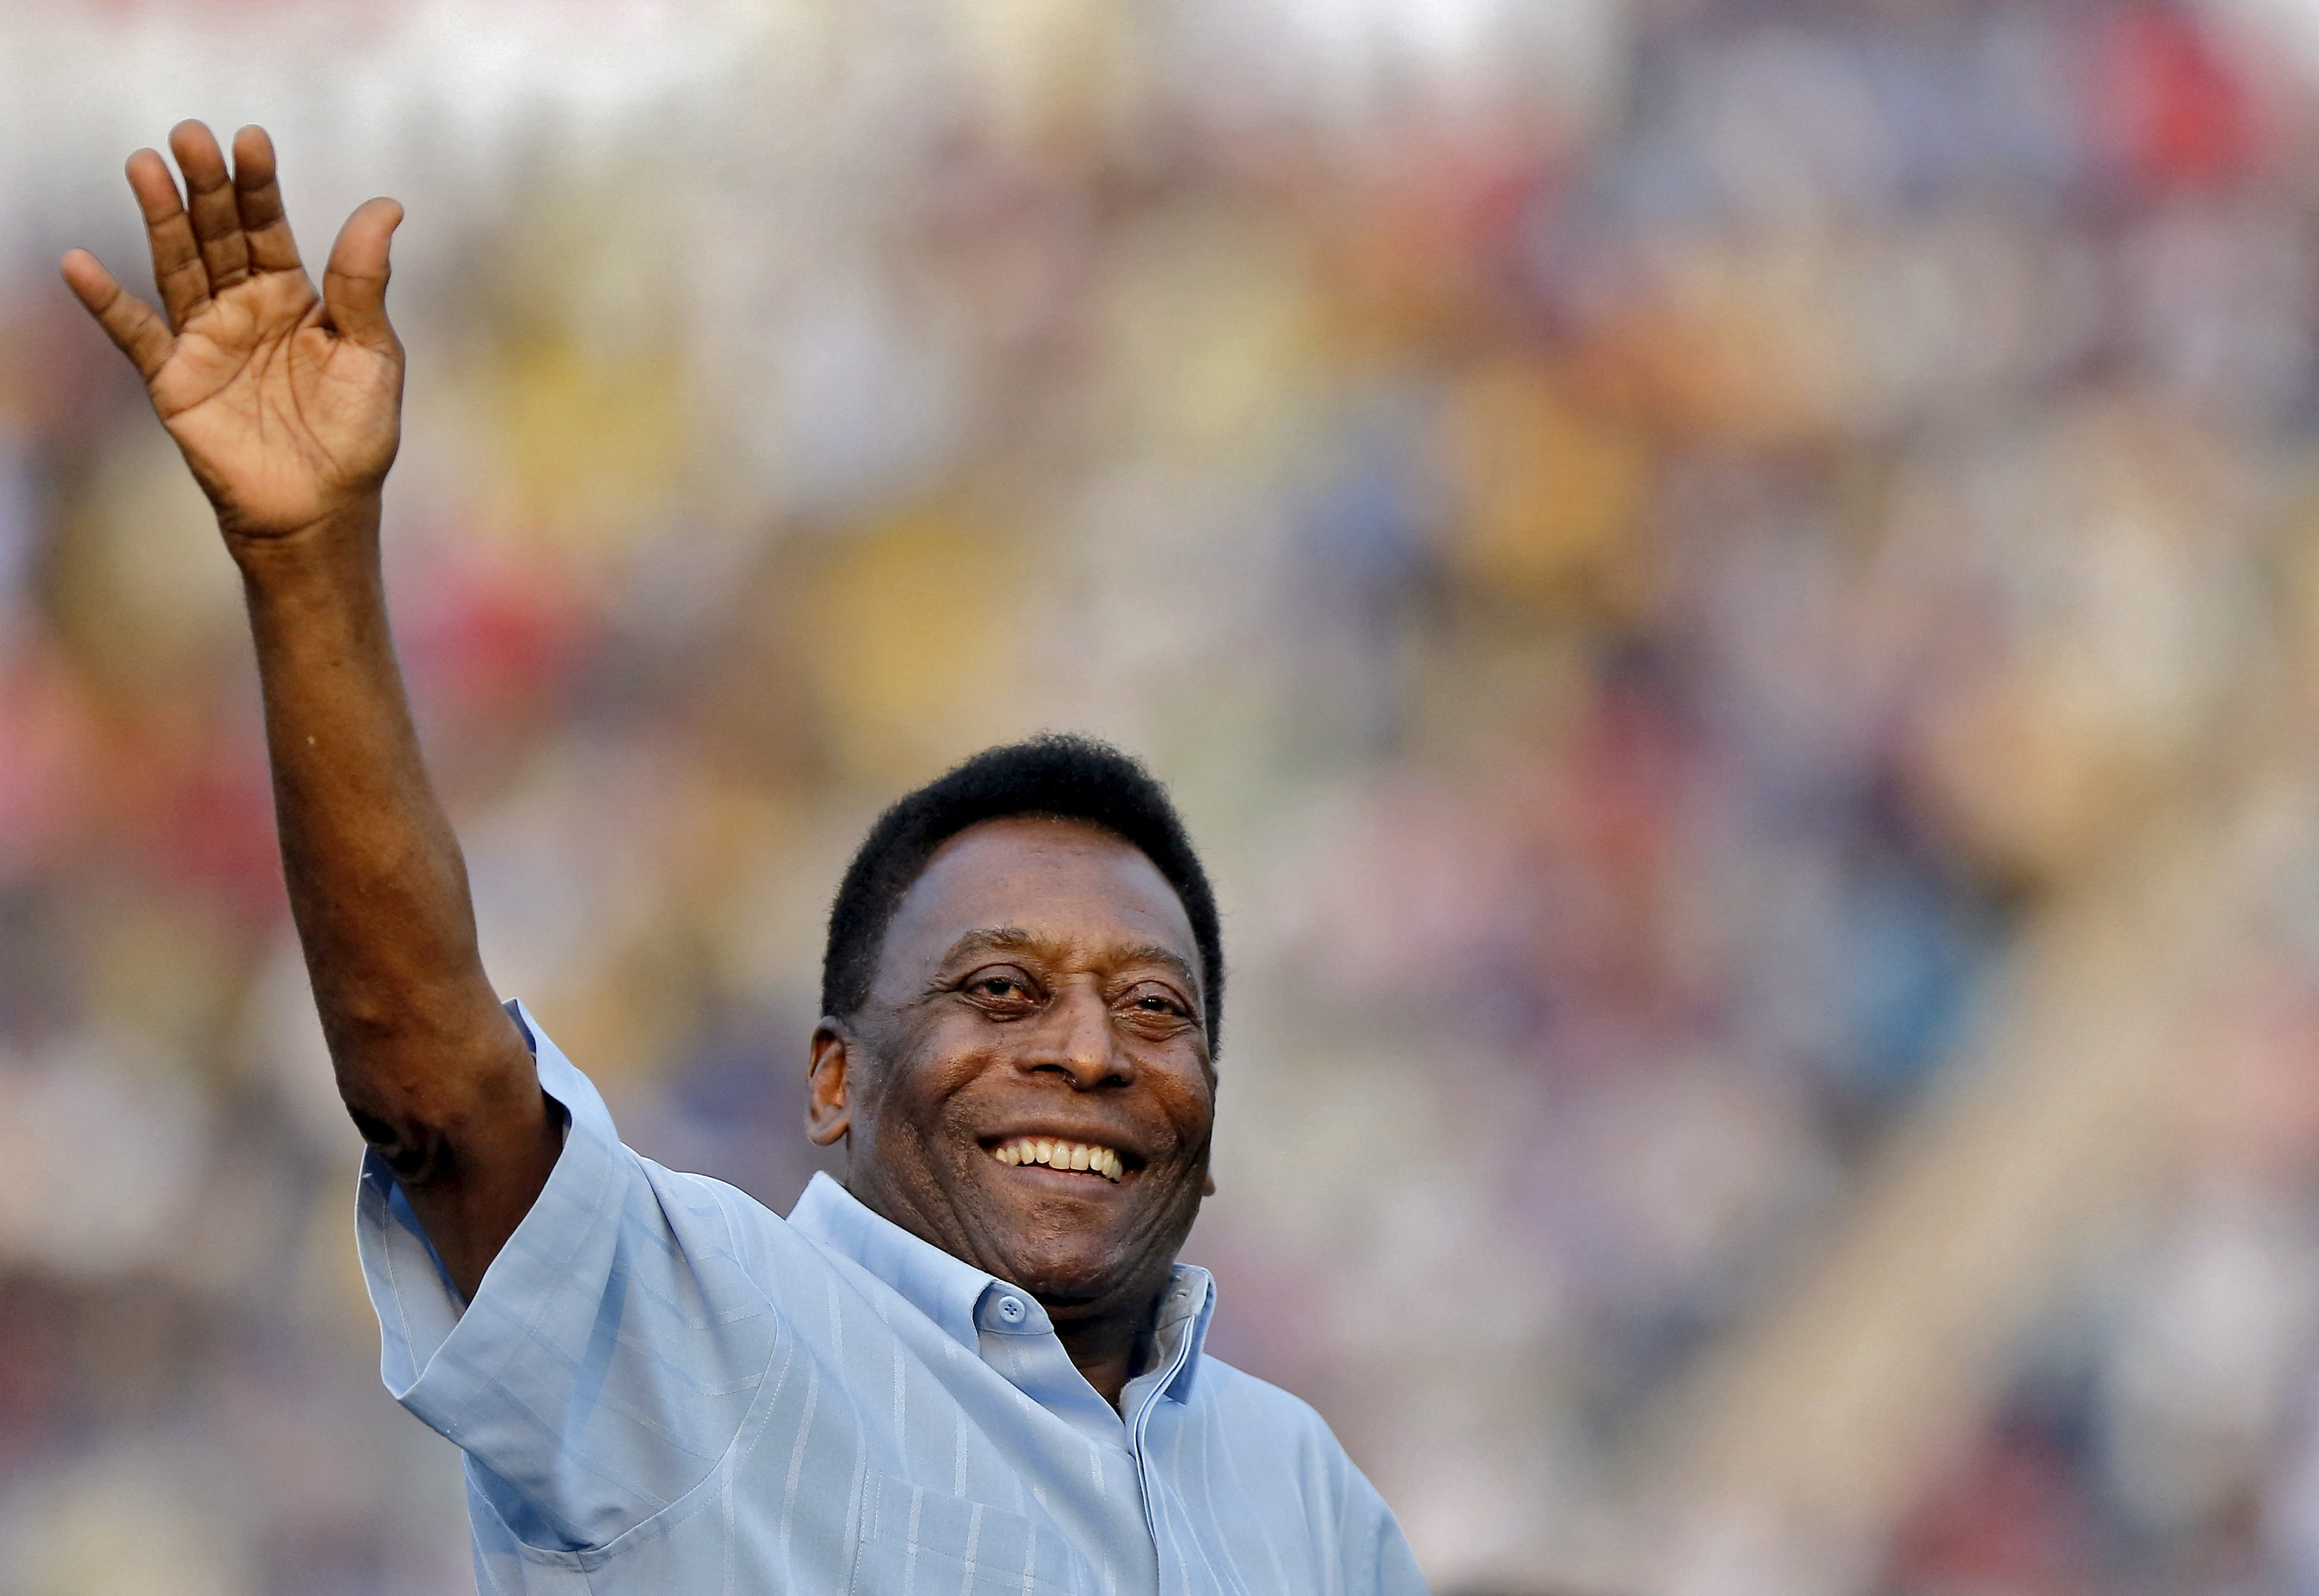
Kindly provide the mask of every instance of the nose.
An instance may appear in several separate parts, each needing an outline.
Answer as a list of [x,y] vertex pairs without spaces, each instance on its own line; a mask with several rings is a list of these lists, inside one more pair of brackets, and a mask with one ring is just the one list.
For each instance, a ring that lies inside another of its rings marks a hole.
[[1091,983],[1073,982],[1053,997],[1033,1037],[1026,1066],[1033,1071],[1052,1071],[1067,1077],[1076,1090],[1091,1090],[1107,1085],[1124,1084],[1133,1078],[1133,1064],[1124,1052],[1115,1047],[1107,1004]]

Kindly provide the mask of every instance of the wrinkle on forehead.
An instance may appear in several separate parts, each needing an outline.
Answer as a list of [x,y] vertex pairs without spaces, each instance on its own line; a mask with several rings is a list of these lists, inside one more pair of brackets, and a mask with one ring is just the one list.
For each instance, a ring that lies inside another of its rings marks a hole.
[[[1053,939],[1018,926],[977,928],[960,936],[943,957],[944,965],[965,954],[980,951],[1006,952],[1049,952],[1056,946]],[[1100,951],[1104,961],[1116,965],[1152,964],[1166,969],[1186,983],[1196,995],[1200,989],[1199,975],[1195,966],[1179,953],[1158,942],[1143,942],[1107,947]]]
[[993,931],[1023,932],[1024,919],[1045,929],[1024,933],[1048,944],[1074,941],[1159,946],[1192,969],[1196,987],[1200,963],[1185,956],[1197,945],[1180,897],[1146,853],[1104,827],[1074,820],[1027,816],[997,817],[971,825],[946,841],[902,897],[886,933],[880,965],[890,971],[897,958],[920,972],[944,960],[961,936]]

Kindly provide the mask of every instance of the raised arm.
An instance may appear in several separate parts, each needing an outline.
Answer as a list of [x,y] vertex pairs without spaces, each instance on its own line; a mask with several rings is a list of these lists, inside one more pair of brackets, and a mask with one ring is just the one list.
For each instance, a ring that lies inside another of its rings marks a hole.
[[208,128],[188,121],[170,134],[185,194],[157,152],[139,150],[126,169],[148,230],[161,311],[131,297],[91,254],[75,249],[61,263],[66,282],[143,376],[155,408],[216,510],[223,542],[241,570],[261,677],[279,831],[289,895],[339,1089],[362,1135],[388,1159],[456,1283],[467,1297],[537,1196],[557,1157],[559,1132],[517,1026],[501,1008],[481,965],[463,859],[423,767],[389,630],[379,565],[380,490],[397,450],[404,356],[384,311],[390,238],[402,213],[392,200],[372,200],[353,212],[333,247],[319,294],[303,268],[284,212],[270,140],[252,127],[235,137],[231,171]]

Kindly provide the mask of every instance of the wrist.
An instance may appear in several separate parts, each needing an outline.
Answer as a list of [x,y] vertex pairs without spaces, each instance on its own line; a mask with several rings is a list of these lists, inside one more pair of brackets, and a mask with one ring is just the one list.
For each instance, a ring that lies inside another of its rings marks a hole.
[[247,584],[266,587],[283,581],[303,582],[320,574],[375,568],[382,508],[381,494],[375,488],[295,528],[257,535],[238,529],[225,515],[219,516],[220,533]]

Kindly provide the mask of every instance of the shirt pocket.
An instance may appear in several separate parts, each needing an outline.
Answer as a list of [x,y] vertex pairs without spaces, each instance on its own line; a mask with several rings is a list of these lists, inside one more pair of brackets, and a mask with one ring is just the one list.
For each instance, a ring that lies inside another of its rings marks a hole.
[[858,1596],[1079,1596],[1093,1588],[1087,1565],[1057,1529],[1015,1512],[929,1490],[893,1477],[874,1475],[869,1482],[849,1591]]

